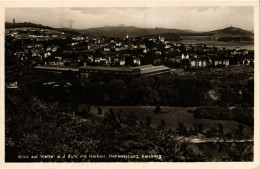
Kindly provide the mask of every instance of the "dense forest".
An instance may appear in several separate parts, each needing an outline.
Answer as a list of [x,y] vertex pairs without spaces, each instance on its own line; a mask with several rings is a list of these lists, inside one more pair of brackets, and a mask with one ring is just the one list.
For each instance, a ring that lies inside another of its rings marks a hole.
[[5,22],[5,29],[16,28],[32,27],[33,28],[49,29],[53,29],[53,28],[48,26],[44,26],[40,24],[31,23],[29,22],[17,23],[13,23]]
[[[78,112],[76,104],[68,104],[68,106],[59,106],[57,102],[47,103],[34,96],[28,95],[28,91],[17,91],[19,92],[8,91],[6,101],[6,159],[8,162],[17,161],[68,161],[80,161],[84,162],[93,161],[170,161],[174,162],[191,161],[210,161],[209,157],[205,156],[200,150],[198,146],[178,137],[180,136],[187,136],[202,132],[201,126],[192,132],[180,123],[176,133],[169,129],[164,129],[165,122],[161,120],[161,124],[156,128],[151,127],[151,120],[148,116],[146,121],[139,121],[133,112],[123,117],[116,113],[111,109],[107,112],[102,112],[102,110],[98,110],[98,114],[91,114],[88,107]],[[225,150],[221,157],[220,161],[251,161],[253,157],[252,143],[215,143],[215,147],[221,152]],[[124,155],[137,155],[140,157],[147,154],[156,155],[160,155],[162,158],[135,158],[131,159],[119,158],[106,158],[109,154]],[[216,137],[216,133],[221,136],[221,125],[219,130],[207,131],[207,137]],[[106,155],[106,157],[99,159],[82,157],[82,155],[90,155],[97,154]],[[54,158],[44,158],[40,155],[52,155]],[[31,157],[39,155],[36,159]],[[70,155],[76,158],[69,158]],[[64,156],[64,158],[59,158],[59,156]]]
[[[253,106],[254,102],[253,96],[254,94],[254,80],[246,80],[242,83],[235,81],[227,83],[228,79],[224,79],[223,83],[219,85],[217,91],[220,99],[214,100],[207,97],[209,90],[216,90],[216,84],[209,79],[202,79],[194,77],[189,78],[169,75],[154,77],[150,77],[128,78],[124,77],[120,79],[115,79],[111,76],[107,75],[96,74],[92,75],[90,80],[74,80],[72,86],[68,87],[61,86],[57,88],[41,85],[42,81],[38,81],[36,85],[30,84],[31,88],[39,97],[47,102],[57,101],[62,104],[66,105],[70,102],[74,102],[83,104],[104,105],[126,105],[130,106],[143,105],[150,105],[154,106],[158,105],[165,106],[194,107],[211,105],[225,107],[237,105],[244,105]],[[61,80],[61,84],[65,83],[66,80]]]

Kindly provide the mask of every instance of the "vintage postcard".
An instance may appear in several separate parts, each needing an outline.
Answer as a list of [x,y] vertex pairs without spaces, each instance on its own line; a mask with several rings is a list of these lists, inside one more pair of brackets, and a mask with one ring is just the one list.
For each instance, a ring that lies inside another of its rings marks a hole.
[[218,1],[192,2],[168,1],[143,1],[69,2],[23,2],[0,2],[1,76],[1,168],[123,168],[220,168],[259,168],[259,2],[255,1],[226,2]]

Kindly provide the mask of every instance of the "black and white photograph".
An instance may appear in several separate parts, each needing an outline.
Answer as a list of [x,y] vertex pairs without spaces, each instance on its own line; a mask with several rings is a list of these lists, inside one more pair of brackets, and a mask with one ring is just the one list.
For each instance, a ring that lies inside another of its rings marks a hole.
[[172,163],[189,162],[254,162],[255,156],[255,87],[255,78],[256,58],[255,33],[259,27],[255,22],[255,6],[251,4],[233,5],[221,5],[217,5],[149,6],[129,6],[119,7],[115,6],[95,7],[82,6],[74,7],[5,7],[4,18],[4,93],[4,163],[66,162],[70,163],[131,162],[168,162]]

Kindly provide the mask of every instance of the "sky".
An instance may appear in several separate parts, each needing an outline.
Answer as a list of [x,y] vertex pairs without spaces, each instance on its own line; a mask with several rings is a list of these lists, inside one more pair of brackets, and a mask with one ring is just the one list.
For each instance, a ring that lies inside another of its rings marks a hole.
[[126,26],[132,26],[146,28],[154,28],[156,27],[178,29],[187,29],[197,31],[208,31],[220,29],[231,26],[237,27],[248,30],[254,30],[254,14],[253,7],[224,6],[222,7],[146,7],[129,7],[125,8],[119,7],[104,7],[66,8],[6,8],[5,17],[7,22],[12,22],[14,17],[16,22],[30,22],[58,28],[61,27],[71,27],[77,29],[83,29],[107,26],[117,26],[122,23]]

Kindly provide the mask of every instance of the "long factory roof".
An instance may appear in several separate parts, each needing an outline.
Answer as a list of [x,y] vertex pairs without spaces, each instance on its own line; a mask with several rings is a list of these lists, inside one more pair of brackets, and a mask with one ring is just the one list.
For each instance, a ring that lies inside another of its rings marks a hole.
[[47,66],[43,65],[45,66],[37,66],[34,68],[38,69],[62,71],[79,71],[80,69],[85,70],[92,70],[109,71],[116,71],[121,72],[119,71],[126,72],[131,72],[134,70],[140,70],[140,74],[144,74],[156,72],[165,71],[171,70],[168,67],[161,65],[160,66],[146,65],[135,67],[114,67],[96,66],[84,66],[78,67],[60,66]]

